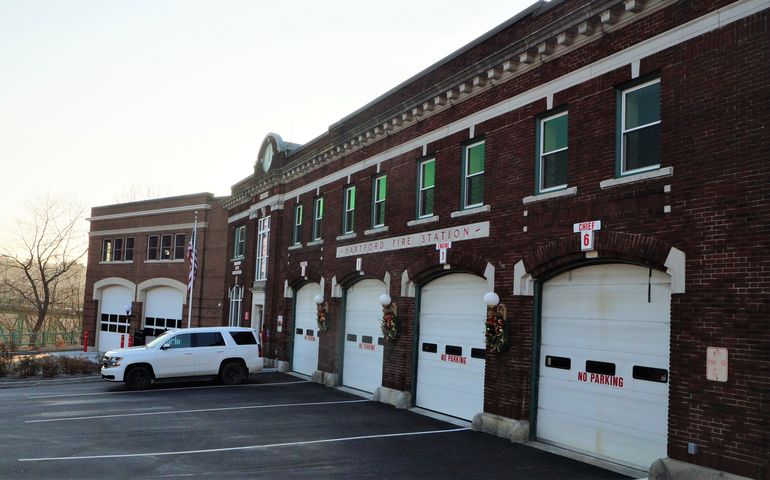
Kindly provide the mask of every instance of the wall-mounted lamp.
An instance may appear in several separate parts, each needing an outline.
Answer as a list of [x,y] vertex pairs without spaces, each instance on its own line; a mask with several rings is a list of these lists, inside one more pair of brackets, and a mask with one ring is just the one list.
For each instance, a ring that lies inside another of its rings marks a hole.
[[328,331],[328,305],[325,301],[323,296],[319,294],[314,297],[314,301],[317,306],[317,324],[319,332]]
[[495,292],[489,292],[484,295],[484,302],[487,307],[485,326],[486,345],[493,351],[498,353],[504,351],[508,346],[507,309],[504,304],[500,304],[499,297]]
[[383,294],[378,298],[383,308],[383,315],[381,323],[381,328],[384,338],[389,341],[394,341],[398,338],[397,319],[397,305],[393,303],[391,297],[387,294]]

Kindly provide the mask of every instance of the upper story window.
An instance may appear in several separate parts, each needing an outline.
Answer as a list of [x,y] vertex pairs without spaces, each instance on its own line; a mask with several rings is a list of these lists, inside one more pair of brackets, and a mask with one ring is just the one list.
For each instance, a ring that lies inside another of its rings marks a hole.
[[463,153],[463,163],[462,208],[465,209],[476,207],[483,205],[484,148],[484,142],[482,141],[465,146]]
[[376,228],[385,226],[385,212],[386,198],[387,176],[383,174],[376,177],[374,179],[372,207],[372,228]]
[[[147,260],[184,260],[185,256],[186,234],[164,234],[162,235],[152,235],[148,236],[147,251]],[[132,238],[130,244],[131,256],[133,258],[133,239]],[[129,251],[129,246],[126,242],[126,251]]]
[[417,218],[424,218],[433,216],[434,208],[435,180],[435,159],[429,159],[418,162],[418,179]]
[[322,239],[323,231],[324,202],[323,197],[319,197],[314,200],[313,216],[312,237],[312,241],[317,241]]
[[536,193],[543,193],[567,187],[567,159],[568,137],[568,111],[558,113],[538,120],[537,135],[537,163],[536,178],[537,184]]
[[238,259],[243,258],[245,254],[246,240],[246,225],[242,225],[235,228],[234,234],[233,249],[233,258]]
[[303,208],[302,204],[296,204],[294,210],[294,219],[292,233],[292,245],[297,245],[301,243],[302,218],[303,216]]
[[356,186],[348,186],[344,191],[344,203],[343,220],[342,224],[343,234],[353,233],[355,229],[355,208]]
[[270,217],[261,217],[258,221],[256,268],[255,280],[266,280],[268,255],[268,246],[270,227]]
[[660,160],[660,79],[655,79],[618,91],[617,114],[618,119],[616,156],[617,162],[616,175],[621,176],[659,168]]
[[109,238],[110,239],[103,239],[102,252],[101,261],[106,262],[113,261],[113,239]]

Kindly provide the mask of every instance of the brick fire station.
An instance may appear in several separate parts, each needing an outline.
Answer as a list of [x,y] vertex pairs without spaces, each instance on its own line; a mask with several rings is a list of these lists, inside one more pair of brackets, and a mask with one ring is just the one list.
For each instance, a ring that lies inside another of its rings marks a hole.
[[197,251],[205,264],[198,277],[193,325],[250,325],[263,333],[263,355],[279,369],[303,375],[330,386],[345,386],[401,408],[420,408],[473,422],[474,428],[520,441],[535,440],[660,474],[683,463],[753,478],[770,478],[770,132],[770,3],[766,0],[555,0],[536,4],[330,126],[326,132],[302,146],[287,142],[276,132],[265,135],[252,174],[236,183],[226,198],[204,194],[93,208],[84,325],[99,350],[111,349],[122,332],[186,326],[186,269],[177,249],[191,233],[192,211],[206,215]]

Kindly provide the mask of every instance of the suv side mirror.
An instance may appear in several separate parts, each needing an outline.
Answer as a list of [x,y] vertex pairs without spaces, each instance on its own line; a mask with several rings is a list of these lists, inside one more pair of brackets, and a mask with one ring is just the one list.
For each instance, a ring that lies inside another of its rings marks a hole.
[[170,342],[166,342],[161,346],[161,350],[167,350],[171,348],[171,344]]

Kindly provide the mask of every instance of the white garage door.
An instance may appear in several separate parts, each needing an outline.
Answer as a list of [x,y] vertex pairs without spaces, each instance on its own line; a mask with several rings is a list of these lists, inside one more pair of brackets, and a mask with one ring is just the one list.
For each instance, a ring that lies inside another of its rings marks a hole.
[[318,369],[318,338],[315,296],[321,294],[320,284],[310,283],[297,290],[295,297],[295,313],[292,367],[293,371],[307,375],[311,375]]
[[144,325],[145,331],[148,335],[147,342],[160,334],[168,328],[182,328],[183,305],[185,300],[185,295],[182,291],[166,286],[149,289],[146,295],[146,300]]
[[124,336],[124,347],[127,342],[127,335],[129,328],[129,322],[126,312],[127,306],[130,306],[132,301],[132,292],[127,288],[122,286],[115,285],[104,288],[101,293],[99,331],[97,345],[98,351],[104,352],[120,347],[120,342],[121,336]]
[[538,439],[645,469],[654,461],[667,455],[668,376],[670,329],[670,277],[664,273],[635,265],[607,264],[580,268],[564,273],[545,283],[542,302],[540,367],[537,420]]
[[382,380],[384,341],[381,330],[382,307],[378,298],[385,293],[386,286],[382,281],[369,279],[358,282],[346,291],[345,318],[345,333],[342,383],[346,386],[372,393],[377,387],[381,386]]
[[421,407],[464,419],[471,420],[474,415],[483,411],[485,356],[484,322],[486,311],[483,296],[489,290],[485,280],[470,274],[452,274],[438,278],[421,289],[419,323],[418,364],[416,390],[416,405]]

